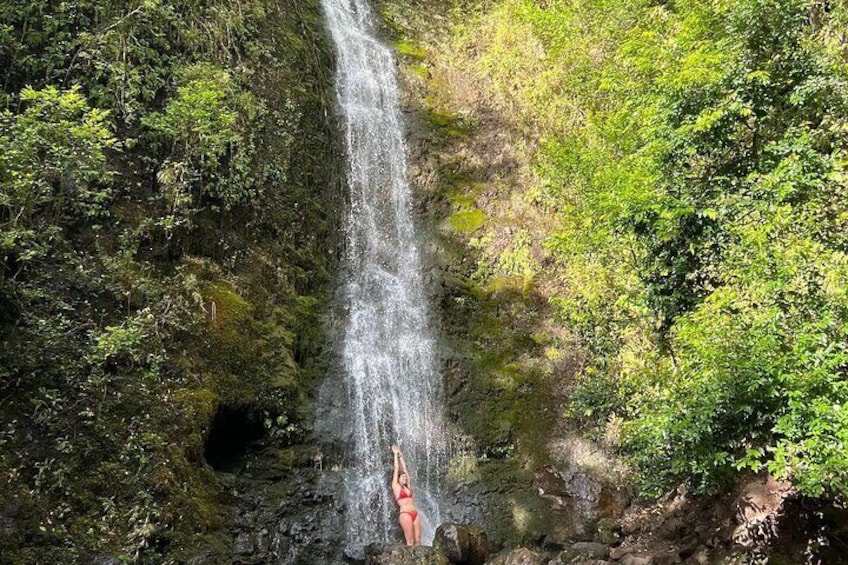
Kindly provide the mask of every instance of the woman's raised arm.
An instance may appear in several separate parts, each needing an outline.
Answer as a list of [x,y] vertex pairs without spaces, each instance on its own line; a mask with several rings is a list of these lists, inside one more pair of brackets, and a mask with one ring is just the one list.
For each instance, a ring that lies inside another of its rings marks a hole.
[[406,475],[407,479],[406,480],[406,487],[411,490],[411,477],[408,471],[403,455],[399,450],[399,454],[400,468],[402,473]]
[[399,471],[399,465],[400,451],[398,445],[392,445],[392,449],[394,457],[393,469],[392,484],[392,488],[396,498],[400,493],[401,488],[398,481],[400,472]]

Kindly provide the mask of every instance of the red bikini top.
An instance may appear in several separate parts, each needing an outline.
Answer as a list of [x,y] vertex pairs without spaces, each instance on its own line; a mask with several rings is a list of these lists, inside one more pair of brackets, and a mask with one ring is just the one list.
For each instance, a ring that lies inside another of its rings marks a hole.
[[409,494],[402,488],[401,487],[400,493],[397,497],[398,501],[405,498],[412,498],[412,493],[410,489]]

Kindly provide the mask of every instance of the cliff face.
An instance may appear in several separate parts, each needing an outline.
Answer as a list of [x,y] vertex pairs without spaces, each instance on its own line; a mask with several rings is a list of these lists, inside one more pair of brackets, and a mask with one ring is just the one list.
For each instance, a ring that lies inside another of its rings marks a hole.
[[456,496],[454,517],[484,525],[494,549],[521,545],[562,547],[571,542],[615,538],[611,528],[631,499],[624,466],[598,444],[580,436],[574,426],[564,418],[571,383],[585,362],[582,351],[567,344],[567,332],[558,322],[551,300],[561,288],[553,258],[543,244],[558,219],[555,212],[536,201],[539,179],[533,165],[540,144],[537,133],[523,126],[510,109],[499,104],[486,81],[475,75],[472,57],[486,56],[483,52],[463,52],[457,42],[460,32],[469,43],[484,40],[472,22],[487,10],[487,4],[440,3],[435,17],[424,16],[418,3],[388,1],[379,3],[400,55],[411,137],[413,181],[421,194],[420,208],[430,227],[434,266],[440,273],[440,305],[445,343],[448,407],[459,446],[451,463],[450,476]]
[[[419,216],[430,227],[430,280],[437,288],[443,327],[448,406],[457,447],[450,465],[451,517],[484,524],[495,549],[526,544],[553,554],[589,540],[616,561],[651,552],[699,563],[780,556],[797,563],[807,547],[834,564],[846,519],[832,501],[844,495],[845,237],[845,6],[825,2],[711,3],[382,0],[378,4],[400,57]],[[318,383],[336,386],[323,332],[336,266],[345,167],[334,116],[331,55],[317,1],[5,2],[0,6],[0,65],[5,101],[0,127],[0,562],[196,562],[340,562],[344,523],[339,446],[318,444],[311,399]],[[660,501],[633,504],[637,485]],[[779,472],[796,482],[778,482],[764,470]]]
[[[711,176],[698,185],[694,171],[723,170],[734,188],[755,180],[746,170],[769,176],[778,161],[759,161],[760,153],[733,149],[767,142],[747,137],[747,118],[709,130],[706,121],[737,96],[753,65],[788,75],[766,98],[745,100],[772,129],[774,150],[794,134],[790,114],[780,112],[799,75],[843,67],[844,39],[833,27],[845,14],[788,3],[761,14],[760,25],[736,27],[738,14],[766,10],[756,1],[727,9],[650,3],[384,0],[378,3],[400,55],[413,150],[413,180],[422,193],[421,214],[430,220],[436,266],[443,274],[441,292],[450,409],[459,446],[450,469],[457,498],[456,515],[484,525],[496,547],[528,544],[556,555],[560,548],[586,540],[616,547],[612,556],[686,560],[800,559],[806,547],[817,547],[821,560],[837,559],[842,519],[831,498],[819,499],[823,486],[799,493],[762,471],[781,468],[766,447],[745,452],[738,446],[774,441],[724,411],[729,404],[736,415],[756,414],[757,425],[772,430],[783,411],[733,388],[741,383],[781,382],[769,361],[772,349],[752,345],[783,342],[779,333],[758,325],[764,302],[737,300],[724,311],[714,283],[742,297],[769,277],[729,265],[743,255],[751,266],[758,249],[727,216],[715,221],[747,243],[730,243],[716,232],[695,230],[692,218],[663,221],[678,212],[695,217],[734,190]],[[823,125],[839,114],[845,90],[834,89],[832,98],[802,106]],[[810,60],[835,62],[818,68],[776,53],[799,53],[803,44]],[[817,198],[830,202],[841,189],[822,178]],[[752,520],[752,505],[766,490],[772,493],[763,513]],[[792,235],[771,233],[776,249],[799,243]],[[790,159],[818,163],[820,157],[807,153]],[[812,281],[819,267],[797,266]],[[787,343],[806,333],[799,321]],[[807,200],[804,215],[823,211]],[[837,145],[834,129],[820,134]],[[742,342],[747,354],[728,356]],[[819,519],[799,507],[818,508]],[[755,196],[743,206],[760,209]]]
[[229,494],[232,480],[254,459],[262,458],[268,468],[285,469],[293,465],[292,449],[312,423],[308,395],[322,370],[322,312],[329,299],[336,252],[343,164],[333,111],[332,61],[317,1],[252,2],[6,2],[0,12],[6,109],[2,117],[2,167],[0,313],[1,518],[0,561],[7,563],[90,563],[99,556],[151,562],[232,562],[236,499]]

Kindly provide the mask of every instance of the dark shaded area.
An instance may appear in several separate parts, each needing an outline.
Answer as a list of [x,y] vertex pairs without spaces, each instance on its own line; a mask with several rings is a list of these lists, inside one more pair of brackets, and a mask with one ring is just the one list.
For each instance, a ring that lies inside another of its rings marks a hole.
[[[804,562],[813,562],[818,558],[818,563],[835,565],[848,564],[848,511],[840,504],[835,504],[824,499],[814,499],[802,497],[788,499],[783,515],[777,520],[775,540],[771,540],[774,553]],[[813,556],[811,561],[807,556]]]
[[248,406],[238,407],[220,406],[213,421],[205,446],[204,455],[206,461],[215,471],[232,473],[239,471],[251,446],[264,437],[265,433],[262,417]]
[[[259,477],[270,485],[311,461],[285,449],[309,424],[308,393],[323,373],[321,312],[330,295],[337,251],[338,212],[343,199],[343,149],[333,113],[332,53],[317,0],[178,1],[131,6],[122,1],[71,0],[67,2],[11,0],[0,4],[0,65],[5,115],[0,115],[3,199],[0,222],[10,234],[0,255],[0,422],[0,563],[235,563],[230,519],[239,503],[254,509]],[[174,136],[208,127],[198,100],[188,101],[179,91],[201,75],[236,122],[212,120],[229,141],[199,159],[197,138],[174,143]],[[166,132],[153,123],[177,106],[191,110]],[[26,86],[55,89],[24,101],[20,91]],[[169,163],[180,162],[192,173],[167,179]],[[171,179],[185,198],[176,205]],[[286,550],[281,554],[249,562],[278,562]],[[238,482],[243,498],[230,496]],[[78,86],[77,95],[60,92]]]

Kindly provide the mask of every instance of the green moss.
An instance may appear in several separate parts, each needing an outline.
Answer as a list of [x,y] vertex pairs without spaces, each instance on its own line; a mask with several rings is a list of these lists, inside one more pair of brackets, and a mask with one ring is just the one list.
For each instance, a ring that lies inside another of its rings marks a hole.
[[214,415],[219,399],[218,395],[209,389],[182,389],[174,392],[174,400],[175,404],[181,411],[183,417],[188,427],[200,429],[204,427],[211,419]]
[[401,39],[393,43],[398,53],[403,56],[412,58],[418,60],[426,59],[427,55],[426,51],[424,50],[419,42],[406,39]]
[[446,128],[451,126],[455,124],[456,120],[455,116],[451,114],[434,111],[430,111],[428,115],[429,117],[430,124],[436,127],[441,128]]
[[424,79],[428,77],[429,71],[429,67],[426,65],[410,65],[408,68],[410,71],[420,78]]
[[488,282],[482,286],[488,292],[494,294],[498,294],[502,296],[519,295],[523,293],[524,285],[524,278],[512,275],[497,275],[490,278]]
[[455,481],[476,481],[480,480],[480,475],[477,458],[472,454],[464,452],[460,452],[453,455],[448,465],[448,478]]
[[[230,284],[224,281],[217,281],[207,286],[203,293],[209,305],[209,321],[213,333],[220,336],[223,343],[236,338],[241,334],[252,318],[253,308],[244,298],[237,294]],[[239,345],[237,342],[232,345]]]
[[486,220],[485,213],[481,210],[474,208],[475,209],[462,210],[449,217],[448,220],[452,228],[459,233],[468,234],[475,232],[483,226]]
[[548,388],[547,382],[539,368],[529,362],[537,350],[541,356],[550,339],[535,326],[536,306],[534,292],[524,292],[522,277],[497,277],[490,280],[456,276],[446,280],[451,307],[445,311],[447,326],[454,337],[452,347],[460,361],[464,384],[451,399],[452,408],[458,418],[458,426],[475,440],[481,455],[480,459],[458,456],[451,462],[450,471],[452,479],[460,481],[474,479],[499,493],[485,524],[491,538],[507,544],[535,543],[546,530],[549,509],[532,488],[532,470],[551,463],[545,442],[560,412],[556,405],[556,396]]
[[219,395],[209,389],[195,389],[187,388],[176,391],[173,396],[174,405],[181,415],[183,420],[182,425],[184,426],[180,445],[187,459],[195,461],[202,460],[204,445],[204,432],[212,421],[220,401]]
[[[447,140],[454,140],[467,137],[472,131],[471,126],[461,119],[454,113],[437,110],[432,107],[428,107],[424,111],[428,122],[441,137]],[[435,100],[431,103],[435,104]]]

